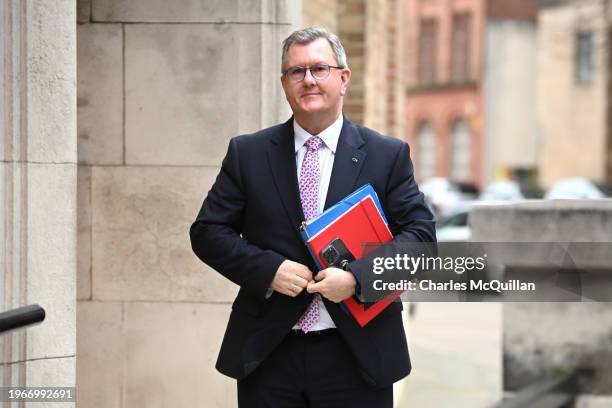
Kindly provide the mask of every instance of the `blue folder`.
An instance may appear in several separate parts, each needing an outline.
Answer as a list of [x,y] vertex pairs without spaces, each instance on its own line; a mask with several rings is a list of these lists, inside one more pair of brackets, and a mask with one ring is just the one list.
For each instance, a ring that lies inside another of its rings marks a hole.
[[371,196],[383,219],[386,225],[388,223],[377,195],[372,186],[368,183],[359,188],[341,200],[337,203],[310,220],[303,223],[300,230],[304,242],[307,242],[309,238],[316,234],[343,214],[348,210],[367,196]]

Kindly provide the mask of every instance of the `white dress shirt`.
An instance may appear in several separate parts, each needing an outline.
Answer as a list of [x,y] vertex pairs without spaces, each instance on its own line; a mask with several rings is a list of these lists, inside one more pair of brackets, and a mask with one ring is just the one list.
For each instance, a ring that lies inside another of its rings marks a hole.
[[[319,150],[320,181],[318,194],[319,214],[323,211],[328,190],[337,146],[343,123],[343,117],[341,113],[336,121],[317,135],[323,142]],[[305,144],[308,139],[313,136],[301,127],[294,118],[293,125],[298,181],[299,179],[301,166],[307,151]],[[323,302],[319,296],[319,319],[311,329],[311,331],[317,331],[336,327],[327,310]],[[296,323],[293,328],[298,329],[301,327]]]

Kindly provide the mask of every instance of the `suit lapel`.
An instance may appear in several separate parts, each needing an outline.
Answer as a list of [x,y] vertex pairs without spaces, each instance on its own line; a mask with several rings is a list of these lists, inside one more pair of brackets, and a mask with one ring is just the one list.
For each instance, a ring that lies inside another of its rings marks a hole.
[[293,124],[293,117],[281,127],[281,131],[271,137],[268,149],[268,161],[270,166],[273,179],[284,207],[288,216],[298,232],[298,227],[304,218],[300,200],[295,159],[295,154]]
[[345,116],[334,159],[331,177],[324,208],[326,209],[333,205],[349,194],[353,191],[358,177],[366,158],[366,152],[359,149],[365,142],[358,130]]
[[[300,198],[295,159],[295,150],[293,128],[293,117],[281,127],[281,131],[271,138],[268,150],[268,160],[273,178],[283,205],[292,225],[296,225],[296,229],[304,219]],[[356,127],[344,116],[344,120],[335,154],[331,177],[324,208],[327,209],[352,192],[367,155],[361,148],[365,142]]]

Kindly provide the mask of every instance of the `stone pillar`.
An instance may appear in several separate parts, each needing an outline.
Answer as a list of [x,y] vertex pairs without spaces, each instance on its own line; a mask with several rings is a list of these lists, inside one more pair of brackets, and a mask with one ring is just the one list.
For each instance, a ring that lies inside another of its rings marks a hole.
[[300,2],[273,0],[226,1],[186,0],[178,3],[159,0],[87,0],[79,2],[78,49],[79,246],[78,251],[78,367],[79,406],[125,406],[230,407],[236,405],[235,382],[214,371],[215,361],[237,287],[200,262],[191,251],[188,230],[218,172],[230,138],[287,120],[291,116],[280,85],[280,45],[300,18]]
[[[2,133],[0,137],[0,278],[0,311],[36,303],[46,308],[46,320],[40,325],[0,336],[0,386],[75,386],[76,325],[75,302],[76,251],[76,193],[77,171],[76,112],[76,71],[75,0],[39,1],[3,0],[0,4],[0,48],[3,60],[0,64],[2,91],[0,102]],[[26,403],[25,406],[51,406],[43,403]]]

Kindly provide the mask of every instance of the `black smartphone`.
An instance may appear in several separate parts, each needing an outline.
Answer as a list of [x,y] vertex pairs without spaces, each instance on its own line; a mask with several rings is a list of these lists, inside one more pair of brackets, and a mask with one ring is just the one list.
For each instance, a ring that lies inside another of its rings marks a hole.
[[334,238],[327,246],[322,249],[320,253],[320,257],[323,261],[328,267],[335,267],[345,269],[346,265],[350,262],[355,260],[354,256],[348,249],[344,243],[340,238]]

